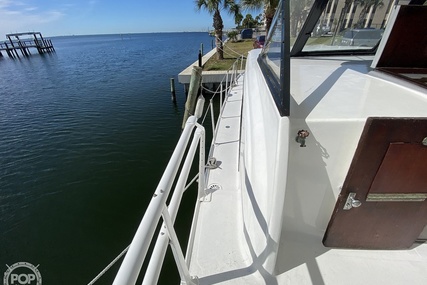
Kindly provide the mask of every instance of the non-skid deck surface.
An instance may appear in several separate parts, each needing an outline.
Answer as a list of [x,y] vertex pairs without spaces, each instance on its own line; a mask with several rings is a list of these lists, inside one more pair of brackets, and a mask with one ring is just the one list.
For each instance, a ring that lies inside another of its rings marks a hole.
[[238,171],[239,163],[239,157],[240,131],[243,84],[243,77],[241,77],[238,84],[226,98],[227,102],[218,123],[219,134],[216,138],[212,156],[216,158],[219,165],[217,169],[211,170],[209,174],[207,196],[200,204],[190,266],[190,274],[198,277],[200,284],[260,284],[261,276],[251,268],[252,259],[247,249],[243,229],[243,224],[241,204],[241,190]]

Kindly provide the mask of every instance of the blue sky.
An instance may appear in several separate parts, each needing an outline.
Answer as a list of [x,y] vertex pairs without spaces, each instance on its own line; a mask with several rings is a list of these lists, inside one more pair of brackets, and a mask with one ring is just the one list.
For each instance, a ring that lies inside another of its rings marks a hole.
[[[0,0],[0,40],[5,38],[5,34],[18,32],[39,31],[45,36],[122,33],[167,32],[192,31],[205,31],[212,28],[212,16],[204,11],[197,11],[193,0],[116,0]],[[224,22],[225,28],[231,28],[235,26],[233,18],[223,11],[222,15]]]

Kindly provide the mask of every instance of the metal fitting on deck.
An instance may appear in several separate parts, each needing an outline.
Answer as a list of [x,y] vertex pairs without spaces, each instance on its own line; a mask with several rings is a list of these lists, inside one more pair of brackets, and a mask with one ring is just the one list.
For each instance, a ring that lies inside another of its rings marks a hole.
[[297,142],[300,144],[300,147],[306,147],[305,142],[306,138],[308,137],[310,133],[306,130],[299,130],[297,134],[296,141]]

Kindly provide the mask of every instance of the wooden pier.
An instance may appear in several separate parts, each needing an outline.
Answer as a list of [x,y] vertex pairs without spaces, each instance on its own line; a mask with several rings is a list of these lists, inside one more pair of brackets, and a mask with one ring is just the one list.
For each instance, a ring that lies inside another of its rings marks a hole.
[[22,33],[6,34],[7,41],[0,42],[0,56],[3,56],[1,51],[5,51],[9,57],[14,58],[19,58],[19,50],[23,57],[31,55],[30,48],[35,48],[38,52],[40,54],[48,52],[55,52],[52,42],[48,39],[44,39],[40,32],[26,32]]

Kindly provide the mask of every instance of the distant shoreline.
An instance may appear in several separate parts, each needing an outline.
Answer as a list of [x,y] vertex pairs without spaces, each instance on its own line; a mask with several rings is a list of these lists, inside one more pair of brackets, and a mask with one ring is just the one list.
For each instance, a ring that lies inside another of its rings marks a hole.
[[84,37],[103,36],[117,36],[115,35],[122,36],[136,35],[147,34],[151,35],[154,34],[168,34],[187,33],[185,34],[194,33],[198,33],[196,34],[205,33],[209,33],[206,31],[183,31],[179,32],[151,32],[131,33],[114,33],[108,34],[110,33],[104,34],[83,34],[69,35],[65,35],[45,36],[50,38],[67,37]]

